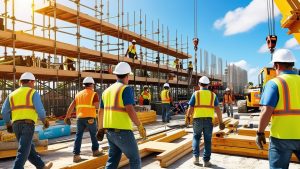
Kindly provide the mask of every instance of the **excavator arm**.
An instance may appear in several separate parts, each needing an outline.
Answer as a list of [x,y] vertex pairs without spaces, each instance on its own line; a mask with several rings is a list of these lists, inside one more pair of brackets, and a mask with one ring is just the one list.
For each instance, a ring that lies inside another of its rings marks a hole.
[[282,15],[281,26],[282,28],[286,28],[289,30],[288,33],[289,34],[293,34],[295,38],[298,42],[300,45],[300,2],[297,0],[274,0],[274,1]]

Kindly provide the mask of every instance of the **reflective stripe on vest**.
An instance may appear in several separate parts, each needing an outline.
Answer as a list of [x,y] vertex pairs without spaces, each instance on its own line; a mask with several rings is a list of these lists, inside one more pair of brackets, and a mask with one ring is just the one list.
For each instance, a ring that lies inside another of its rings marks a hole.
[[34,89],[27,87],[21,87],[19,88],[9,95],[9,98],[12,115],[12,120],[13,122],[17,120],[33,120],[36,124],[38,116],[32,101],[33,99],[33,95],[35,91]]
[[195,92],[195,100],[194,113],[193,118],[205,117],[209,117],[214,118],[214,106],[215,94],[212,92],[208,90],[200,90]]
[[89,117],[96,118],[96,109],[94,105],[93,104],[94,96],[97,93],[90,89],[85,89],[81,91],[75,96],[76,108],[76,116],[79,118],[85,118]]
[[272,115],[271,124],[271,136],[276,138],[283,139],[300,139],[300,130],[298,130],[300,122],[300,94],[299,96],[300,90],[300,76],[292,74],[283,74],[271,80],[276,83],[278,87],[279,98],[276,106]]
[[128,51],[129,53],[136,54],[136,49],[134,45],[130,45]]
[[103,125],[104,128],[110,128],[128,130],[132,130],[133,128],[131,120],[127,112],[122,99],[123,92],[127,86],[128,85],[121,84],[123,83],[116,82],[104,91],[102,97],[103,102],[104,106]]
[[169,96],[169,90],[164,89],[161,93],[161,102],[164,103],[170,103],[171,100]]

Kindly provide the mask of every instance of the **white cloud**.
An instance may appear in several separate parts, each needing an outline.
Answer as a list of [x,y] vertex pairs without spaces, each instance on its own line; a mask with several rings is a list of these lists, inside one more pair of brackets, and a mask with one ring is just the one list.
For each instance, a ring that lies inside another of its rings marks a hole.
[[229,64],[233,64],[243,69],[247,70],[248,76],[248,80],[249,82],[253,82],[256,85],[258,82],[258,74],[260,70],[260,68],[258,67],[253,67],[246,62],[248,61],[242,60],[236,62],[232,62]]
[[294,38],[292,38],[288,40],[285,42],[284,48],[292,49],[296,49],[299,48],[299,45],[296,39]]
[[267,44],[266,43],[262,45],[258,51],[260,53],[265,53],[269,52],[269,50]]
[[[267,22],[268,19],[267,14],[267,5],[266,1],[260,0],[253,0],[245,7],[240,7],[226,13],[224,17],[219,19],[215,21],[214,26],[216,29],[220,29],[224,28],[225,30],[223,34],[227,36],[236,34],[246,32],[250,30],[260,23]],[[278,9],[275,5],[274,8],[274,15],[275,17],[279,15],[280,14]]]

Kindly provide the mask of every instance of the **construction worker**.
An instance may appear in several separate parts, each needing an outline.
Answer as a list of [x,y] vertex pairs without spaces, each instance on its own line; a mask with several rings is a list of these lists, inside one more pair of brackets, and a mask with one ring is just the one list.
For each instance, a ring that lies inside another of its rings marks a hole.
[[150,95],[149,89],[147,85],[146,84],[143,88],[143,93],[142,91],[140,98],[141,96],[142,104],[140,105],[150,105],[151,97],[151,93]]
[[146,138],[146,131],[142,124],[139,120],[133,106],[135,104],[134,97],[134,91],[132,87],[128,86],[129,78],[129,74],[131,74],[131,68],[129,64],[125,62],[121,62],[117,64],[113,73],[117,76],[117,81],[105,90],[102,95],[101,104],[99,111],[99,122],[98,120],[99,128],[97,133],[97,137],[100,142],[103,139],[105,131],[109,146],[108,158],[105,169],[117,169],[123,152],[129,160],[130,168],[135,169],[141,169],[141,161],[136,140],[132,131],[133,129],[132,122],[137,126],[141,137],[144,139]]
[[12,92],[5,100],[1,111],[4,119],[6,123],[7,131],[10,133],[15,133],[19,145],[13,169],[23,169],[27,159],[37,168],[45,169],[49,169],[53,166],[52,162],[45,164],[38,153],[36,152],[34,144],[32,142],[35,129],[35,124],[37,123],[38,117],[43,123],[45,128],[49,128],[49,123],[46,117],[46,113],[41,100],[39,93],[34,89],[35,79],[34,75],[30,72],[26,72],[21,75],[20,79],[20,83],[21,87]]
[[163,86],[164,89],[161,92],[161,96],[160,94],[161,98],[162,108],[162,122],[166,122],[169,123],[170,119],[170,107],[172,103],[172,98],[169,90],[170,88],[169,84],[167,83],[166,82]]
[[233,119],[233,110],[234,96],[232,94],[230,89],[228,87],[227,89],[226,87],[225,92],[223,96],[223,112],[225,112],[226,110],[228,117],[232,117]]
[[136,41],[134,40],[132,40],[132,45],[129,46],[126,52],[125,57],[128,56],[128,57],[133,59],[137,59],[136,46],[135,47]]
[[173,63],[174,68],[179,69],[179,60],[180,59],[176,58]]
[[86,128],[89,131],[92,143],[92,149],[93,155],[94,157],[102,155],[102,151],[103,150],[99,151],[99,144],[97,140],[96,134],[97,132],[96,115],[96,111],[99,107],[99,99],[98,95],[94,90],[94,85],[95,83],[92,77],[86,77],[83,81],[84,86],[83,90],[76,94],[75,98],[70,105],[67,111],[67,112],[66,116],[64,120],[66,124],[71,125],[70,117],[75,107],[76,108],[77,126],[73,152],[74,156],[73,157],[73,162],[77,163],[78,162],[82,161],[81,156],[80,158],[80,153],[82,138],[83,134]]
[[300,161],[300,129],[299,131],[300,117],[300,77],[293,69],[296,60],[293,54],[288,49],[279,49],[274,52],[272,61],[274,69],[276,70],[277,77],[266,83],[260,102],[261,106],[260,120],[256,138],[256,143],[259,148],[263,150],[263,144],[266,144],[266,141],[264,132],[271,119],[269,151],[269,165],[271,169],[279,169],[277,168],[285,169],[289,168],[289,164],[292,153],[294,153]]
[[186,125],[189,125],[193,117],[193,144],[192,142],[193,147],[194,163],[195,165],[199,165],[199,158],[200,154],[199,150],[199,146],[202,133],[203,131],[204,137],[204,148],[203,157],[204,167],[208,167],[211,166],[210,160],[211,152],[211,143],[213,127],[214,112],[216,112],[219,120],[219,126],[220,130],[224,130],[225,126],[222,120],[222,114],[220,109],[218,105],[218,99],[216,95],[208,89],[208,84],[209,86],[210,81],[205,75],[199,79],[200,90],[194,92],[189,102],[189,108],[186,115],[185,119]]
[[191,74],[193,70],[193,66],[192,61],[189,61],[188,68],[188,74]]

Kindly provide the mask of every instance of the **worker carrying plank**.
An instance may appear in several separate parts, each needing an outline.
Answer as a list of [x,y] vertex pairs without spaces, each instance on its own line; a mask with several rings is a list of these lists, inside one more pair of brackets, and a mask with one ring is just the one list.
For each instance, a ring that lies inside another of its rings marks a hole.
[[46,117],[46,113],[44,108],[39,94],[34,88],[35,82],[35,78],[33,74],[29,72],[26,72],[21,75],[20,80],[21,87],[12,92],[5,100],[1,111],[4,119],[6,123],[7,131],[10,133],[15,133],[19,146],[13,168],[16,169],[23,169],[27,159],[37,168],[45,169],[49,169],[53,166],[52,162],[45,164],[38,153],[36,152],[35,147],[32,141],[35,128],[38,118],[43,122],[45,128],[49,128],[49,123]]
[[172,104],[173,98],[172,100],[171,94],[169,90],[170,90],[170,85],[167,83],[166,82],[163,86],[164,89],[162,90],[160,95],[161,97],[162,114],[162,122],[166,122],[169,123],[170,121],[170,108]]
[[96,111],[99,107],[99,99],[98,95],[94,90],[94,85],[95,83],[92,77],[86,77],[83,81],[84,89],[78,93],[76,94],[75,98],[70,105],[67,111],[67,112],[66,116],[64,120],[66,124],[71,125],[70,117],[75,107],[76,108],[77,126],[73,152],[74,156],[73,157],[73,162],[77,163],[78,162],[82,161],[80,154],[81,145],[83,134],[86,128],[89,131],[92,143],[92,148],[93,155],[94,157],[99,156],[102,154],[102,150],[99,151],[99,145],[98,141],[96,137],[97,130],[96,115]]
[[203,131],[204,137],[204,145],[203,162],[204,167],[208,167],[211,166],[210,160],[211,154],[211,141],[212,137],[213,125],[214,112],[216,112],[219,120],[219,126],[220,130],[224,130],[225,126],[222,120],[222,115],[221,111],[219,107],[219,103],[216,94],[208,90],[208,86],[210,81],[205,75],[199,79],[200,90],[194,92],[189,102],[189,108],[186,115],[185,121],[188,126],[191,122],[193,117],[193,146],[194,164],[199,166],[199,158],[200,154],[199,150],[199,146],[202,133]]
[[271,169],[280,168],[289,168],[289,163],[293,151],[300,161],[300,132],[299,128],[300,120],[300,77],[293,69],[296,59],[289,49],[279,49],[274,52],[272,62],[273,66],[276,71],[277,76],[266,84],[260,101],[261,109],[259,125],[256,138],[256,143],[259,148],[263,150],[263,144],[266,144],[266,141],[264,132],[271,119],[269,151],[269,165]]
[[223,96],[223,113],[227,112],[228,117],[232,117],[233,119],[233,106],[234,100],[235,100],[233,95],[232,94],[230,89],[228,87],[227,89],[226,87],[225,92]]
[[146,84],[143,88],[143,92],[141,94],[139,99],[140,101],[140,105],[150,105],[151,97],[151,93],[149,92],[149,88]]
[[133,130],[132,122],[137,126],[141,138],[146,139],[146,131],[142,124],[139,120],[133,106],[135,104],[134,97],[134,90],[128,85],[129,81],[129,74],[132,74],[130,65],[125,62],[121,62],[117,64],[113,73],[117,76],[117,81],[109,87],[103,92],[99,111],[99,115],[98,120],[99,128],[97,134],[98,141],[102,141],[105,132],[108,142],[109,146],[108,159],[106,164],[106,168],[113,169],[117,169],[123,152],[129,160],[130,168],[135,169],[141,169],[141,159],[139,155],[138,147],[132,130]]
[[136,45],[135,47],[136,43],[136,41],[134,40],[132,40],[132,45],[129,46],[126,52],[125,57],[128,56],[128,57],[133,59],[137,59]]

